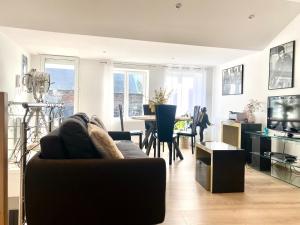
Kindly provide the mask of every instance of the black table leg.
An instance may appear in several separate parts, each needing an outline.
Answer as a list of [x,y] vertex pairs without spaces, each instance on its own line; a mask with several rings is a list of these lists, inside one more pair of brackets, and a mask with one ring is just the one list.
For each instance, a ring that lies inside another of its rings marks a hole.
[[150,153],[151,148],[153,144],[155,138],[154,137],[153,133],[151,133],[151,135],[148,145],[146,152],[147,155],[151,154]]
[[192,135],[191,140],[191,144],[192,150],[192,154],[194,154],[194,137]]
[[146,145],[148,148],[149,145],[148,140],[149,142],[149,138],[153,131],[154,131],[154,127],[151,127],[146,131],[145,136],[145,137],[142,143],[141,149],[143,149]]
[[140,133],[139,136],[139,146],[141,150],[142,148],[142,133]]
[[159,141],[157,141],[157,145],[158,143],[157,147],[158,145],[157,150],[158,154],[158,158],[160,158],[160,146],[161,142]]
[[176,154],[175,147],[174,143],[173,145],[173,149],[172,147],[173,155],[173,161],[175,161],[176,157],[178,154]]
[[173,144],[175,148],[177,154],[180,159],[183,160],[184,159],[182,154],[177,143],[175,139],[173,139]]
[[169,154],[169,165],[172,165],[172,142],[168,142]]

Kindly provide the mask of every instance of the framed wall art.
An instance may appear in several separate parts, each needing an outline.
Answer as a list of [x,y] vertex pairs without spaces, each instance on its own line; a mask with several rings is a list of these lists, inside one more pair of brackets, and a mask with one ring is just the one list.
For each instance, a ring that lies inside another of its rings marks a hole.
[[294,69],[295,47],[295,41],[292,41],[275,47],[270,49],[269,64],[269,78],[268,89],[270,90],[277,89],[292,88],[294,85]]
[[244,67],[243,65],[239,65],[226,69],[225,68],[222,72],[222,95],[238,95],[243,94],[243,81]]

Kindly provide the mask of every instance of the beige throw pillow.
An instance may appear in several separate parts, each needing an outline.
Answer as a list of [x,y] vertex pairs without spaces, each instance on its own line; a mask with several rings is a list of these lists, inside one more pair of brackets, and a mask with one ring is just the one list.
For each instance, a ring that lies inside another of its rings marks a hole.
[[88,133],[92,141],[96,148],[106,152],[109,157],[113,159],[124,159],[124,157],[112,139],[107,132],[103,129],[93,124],[89,123],[88,124]]

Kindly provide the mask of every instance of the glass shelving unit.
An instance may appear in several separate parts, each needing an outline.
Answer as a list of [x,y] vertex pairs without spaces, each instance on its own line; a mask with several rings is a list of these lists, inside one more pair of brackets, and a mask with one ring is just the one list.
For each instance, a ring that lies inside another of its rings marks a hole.
[[[300,187],[300,158],[295,157],[293,160],[289,154],[284,153],[275,152],[269,153],[271,152],[251,152],[252,155],[257,156],[267,164],[268,168],[261,172],[272,176],[295,186]],[[269,140],[275,140],[280,141],[285,143],[288,142],[300,143],[300,138],[292,138],[285,135],[280,135],[266,134],[263,132],[246,132],[251,136],[255,136],[261,138],[265,138]]]
[[288,133],[285,133],[281,135],[269,134],[264,133],[266,132],[259,132],[261,131],[257,132],[258,131],[254,132],[253,132],[249,131],[250,132],[245,132],[250,135],[254,135],[267,138],[271,139],[275,139],[283,141],[289,141],[296,142],[300,142],[300,137],[289,137],[285,135]]

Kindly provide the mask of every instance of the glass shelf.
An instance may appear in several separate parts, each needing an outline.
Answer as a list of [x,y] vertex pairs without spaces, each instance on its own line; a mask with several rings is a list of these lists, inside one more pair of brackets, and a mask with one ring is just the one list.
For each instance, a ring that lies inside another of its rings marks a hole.
[[284,156],[285,156],[284,154],[276,153],[274,155],[268,156],[264,154],[262,154],[255,152],[251,152],[251,154],[259,156],[263,158],[271,160],[271,162],[275,162],[287,165],[292,167],[299,168],[300,170],[300,163],[299,159],[297,159],[294,161],[287,161]]
[[[257,147],[260,149],[255,149],[255,151],[249,153],[253,156],[251,156],[251,161],[249,164],[252,168],[261,172],[264,173],[293,185],[300,187],[300,158],[292,161],[287,160],[285,156],[289,156],[288,154],[284,154],[276,151],[273,151],[270,155],[270,152],[264,152],[272,149],[264,145],[270,145],[266,143],[274,140],[283,142],[284,146],[286,142],[291,142],[296,144],[300,143],[300,138],[294,138],[286,137],[287,133],[280,133],[276,135],[272,133],[266,134],[263,132],[254,132],[248,131],[250,132],[246,132],[253,140],[258,139],[259,144],[264,146]],[[265,141],[261,140],[265,138]],[[281,151],[284,152],[284,150]]]
[[[272,134],[274,135],[268,134],[264,134],[266,133],[258,131],[256,132],[249,131],[247,132],[246,133],[246,134],[258,136],[271,139],[275,139],[285,141],[300,142],[300,137],[288,137],[284,135],[278,135]],[[285,134],[287,134],[286,132]]]

